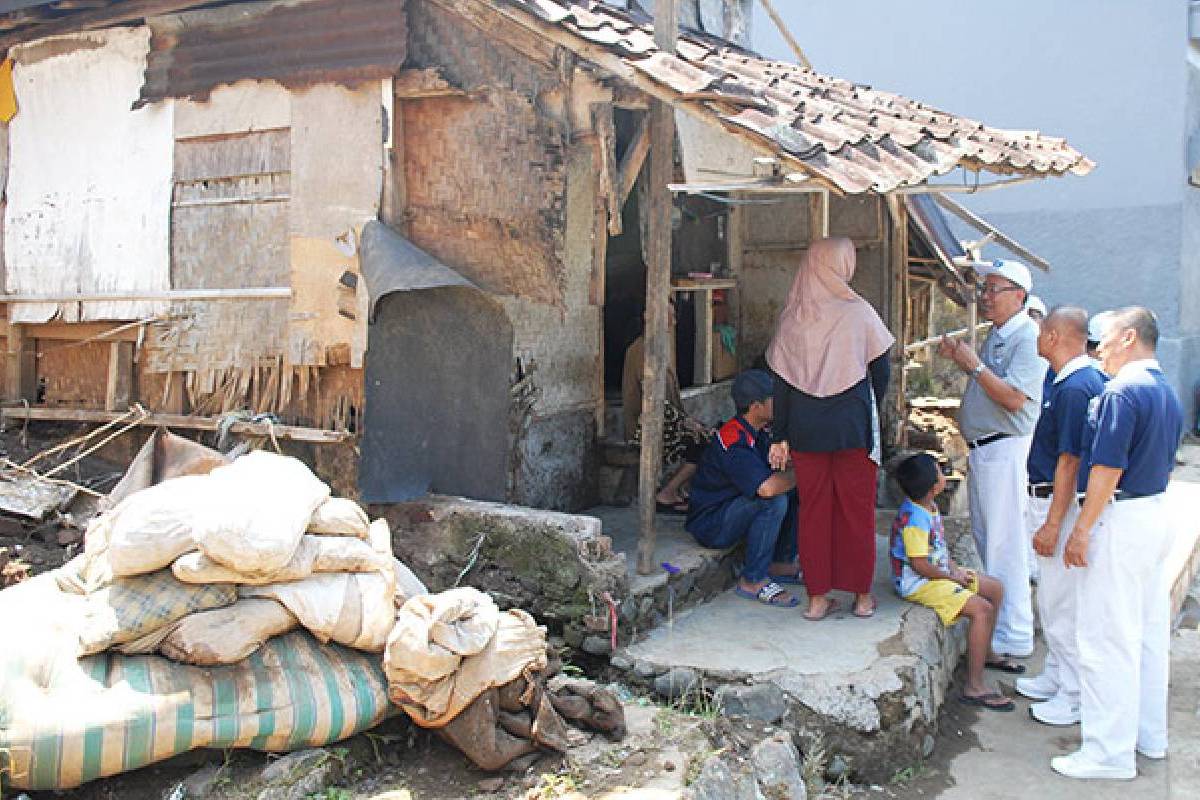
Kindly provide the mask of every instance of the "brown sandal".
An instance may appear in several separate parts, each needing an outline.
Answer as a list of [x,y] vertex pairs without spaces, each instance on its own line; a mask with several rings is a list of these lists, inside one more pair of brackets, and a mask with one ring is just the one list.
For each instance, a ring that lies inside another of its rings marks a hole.
[[817,615],[813,615],[807,611],[802,614],[804,619],[815,622],[823,620],[832,613],[839,609],[841,603],[836,599],[828,599],[825,610],[821,613]]

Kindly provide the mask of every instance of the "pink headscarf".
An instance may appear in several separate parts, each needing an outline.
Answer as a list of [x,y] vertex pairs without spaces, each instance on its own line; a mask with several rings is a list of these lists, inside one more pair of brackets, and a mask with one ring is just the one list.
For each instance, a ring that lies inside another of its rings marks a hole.
[[818,397],[832,396],[851,388],[866,376],[869,362],[886,352],[895,340],[872,306],[849,287],[856,265],[854,244],[848,238],[824,238],[812,243],[801,262],[767,353],[768,365],[782,378],[799,391]]

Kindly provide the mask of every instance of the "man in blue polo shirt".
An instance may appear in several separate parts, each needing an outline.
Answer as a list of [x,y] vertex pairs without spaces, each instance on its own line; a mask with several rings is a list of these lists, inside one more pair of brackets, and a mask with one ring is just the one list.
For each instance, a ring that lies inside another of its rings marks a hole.
[[766,429],[773,417],[773,377],[764,370],[749,370],[736,376],[731,393],[738,414],[723,425],[707,446],[691,485],[686,529],[705,547],[726,548],[745,540],[745,560],[735,593],[771,606],[795,607],[800,601],[781,587],[779,583],[800,583],[796,563],[795,482],[793,473],[772,471],[768,459],[771,436]]
[[1033,547],[1039,558],[1038,610],[1048,651],[1041,675],[1016,680],[1017,692],[1038,701],[1029,706],[1032,718],[1049,725],[1070,725],[1079,722],[1079,691],[1075,640],[1076,582],[1080,570],[1067,570],[1061,559],[1067,537],[1060,535],[1064,527],[1070,531],[1078,512],[1076,487],[1089,402],[1103,391],[1105,376],[1093,366],[1086,352],[1088,316],[1083,308],[1064,306],[1054,308],[1041,323],[1037,350],[1050,366],[1027,464],[1029,491],[1026,520]]
[[1153,313],[1143,307],[1128,307],[1114,312],[1101,339],[1099,353],[1105,372],[1113,377],[1088,413],[1080,476],[1087,493],[1063,553],[1066,567],[1084,568],[1078,591],[1077,636],[1081,710],[1081,747],[1077,752],[1052,759],[1052,768],[1070,778],[1131,779],[1136,777],[1136,752],[1149,759],[1165,759],[1167,748],[1167,705],[1170,627],[1170,599],[1162,576],[1172,539],[1163,500],[1183,430],[1182,408],[1155,358],[1159,329]]

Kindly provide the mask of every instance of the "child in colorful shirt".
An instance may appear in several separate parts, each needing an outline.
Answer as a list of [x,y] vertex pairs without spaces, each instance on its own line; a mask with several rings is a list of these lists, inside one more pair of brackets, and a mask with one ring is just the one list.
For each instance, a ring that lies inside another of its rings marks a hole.
[[983,669],[987,667],[1018,673],[1025,669],[992,653],[990,642],[1004,589],[996,579],[961,567],[950,558],[935,498],[945,487],[946,481],[935,459],[922,452],[904,460],[895,468],[895,478],[907,496],[893,522],[889,551],[895,590],[904,599],[932,608],[947,627],[963,617],[969,619],[967,681],[960,699],[964,703],[998,711],[1013,711],[1014,702],[984,682]]

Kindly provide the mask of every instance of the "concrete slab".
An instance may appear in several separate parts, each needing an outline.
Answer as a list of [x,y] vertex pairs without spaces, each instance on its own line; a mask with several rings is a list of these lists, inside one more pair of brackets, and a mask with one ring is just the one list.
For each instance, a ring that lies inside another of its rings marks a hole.
[[[603,533],[611,539],[613,552],[625,553],[631,594],[644,594],[666,584],[669,573],[666,569],[658,569],[654,575],[646,576],[639,575],[636,570],[639,523],[637,507],[598,506],[582,513],[601,519]],[[656,533],[655,564],[668,563],[683,573],[697,569],[707,560],[719,560],[727,551],[709,549],[699,545],[685,529],[683,516],[658,514],[656,518]]]

